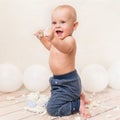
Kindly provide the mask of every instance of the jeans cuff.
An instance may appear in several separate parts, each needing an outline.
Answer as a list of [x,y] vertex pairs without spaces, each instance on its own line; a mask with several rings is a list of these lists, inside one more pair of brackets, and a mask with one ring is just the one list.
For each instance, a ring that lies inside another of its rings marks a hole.
[[76,99],[78,100],[72,101],[72,107],[71,112],[72,114],[78,112],[79,112],[80,103],[80,99]]

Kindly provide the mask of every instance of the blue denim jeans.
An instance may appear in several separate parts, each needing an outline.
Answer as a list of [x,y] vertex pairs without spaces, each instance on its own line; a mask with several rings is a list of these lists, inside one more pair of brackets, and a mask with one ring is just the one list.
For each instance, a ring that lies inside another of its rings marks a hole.
[[52,116],[65,116],[75,113],[79,111],[80,103],[81,86],[81,81],[79,75],[78,75],[76,70],[74,71],[73,71],[69,73],[63,75],[55,76],[54,76],[50,78],[51,92],[51,96],[48,102],[47,106],[47,110],[48,114],[50,114]]

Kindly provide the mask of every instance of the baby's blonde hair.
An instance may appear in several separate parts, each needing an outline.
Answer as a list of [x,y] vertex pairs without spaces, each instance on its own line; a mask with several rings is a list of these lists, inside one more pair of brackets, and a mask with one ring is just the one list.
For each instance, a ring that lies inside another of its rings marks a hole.
[[71,7],[73,6],[67,5],[61,5],[57,6],[54,10],[54,11],[58,9],[62,9],[66,8],[70,10],[70,14],[74,21],[78,20],[77,19],[77,16],[75,8]]

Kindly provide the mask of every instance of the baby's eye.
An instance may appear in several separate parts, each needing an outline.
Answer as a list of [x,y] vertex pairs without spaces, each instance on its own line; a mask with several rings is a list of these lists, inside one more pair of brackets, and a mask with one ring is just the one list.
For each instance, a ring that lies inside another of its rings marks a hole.
[[56,23],[57,22],[53,21],[52,24],[55,25]]
[[61,21],[62,24],[66,23],[64,22],[66,21]]

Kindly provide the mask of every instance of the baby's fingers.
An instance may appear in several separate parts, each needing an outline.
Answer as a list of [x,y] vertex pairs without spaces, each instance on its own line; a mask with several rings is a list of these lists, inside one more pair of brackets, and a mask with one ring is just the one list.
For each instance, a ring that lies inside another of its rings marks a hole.
[[42,30],[40,30],[37,32],[33,34],[38,38],[40,38],[44,36],[44,34]]

